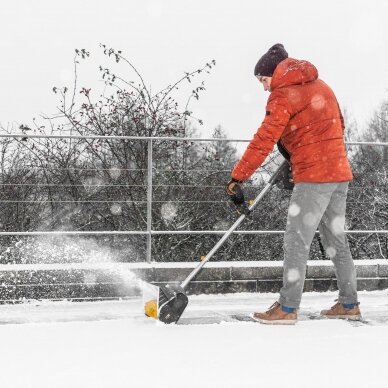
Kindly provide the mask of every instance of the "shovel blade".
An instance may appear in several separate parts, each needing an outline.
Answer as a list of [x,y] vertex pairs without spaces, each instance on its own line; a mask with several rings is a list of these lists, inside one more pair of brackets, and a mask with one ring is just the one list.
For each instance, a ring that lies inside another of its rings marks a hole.
[[158,310],[158,319],[162,322],[167,324],[174,323],[178,322],[188,303],[188,298],[181,286],[169,285],[159,287]]

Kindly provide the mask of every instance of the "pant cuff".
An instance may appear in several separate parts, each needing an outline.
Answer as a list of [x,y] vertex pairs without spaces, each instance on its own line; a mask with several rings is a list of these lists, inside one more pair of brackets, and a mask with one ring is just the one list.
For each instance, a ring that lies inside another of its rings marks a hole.
[[357,297],[339,297],[338,300],[339,303],[344,304],[357,304],[358,302],[358,301]]
[[278,302],[280,304],[283,306],[291,307],[292,308],[299,309],[300,305],[300,301],[298,302],[288,300],[285,298],[281,296],[280,295]]

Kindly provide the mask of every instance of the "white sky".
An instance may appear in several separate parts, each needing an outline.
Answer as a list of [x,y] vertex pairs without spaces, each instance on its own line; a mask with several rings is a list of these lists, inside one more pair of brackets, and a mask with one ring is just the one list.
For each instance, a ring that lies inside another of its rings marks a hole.
[[198,103],[192,105],[195,115],[204,119],[205,124],[201,129],[202,135],[208,135],[217,124],[221,124],[230,136],[251,138],[264,117],[264,107],[267,97],[253,75],[253,68],[259,58],[273,43],[282,42],[291,57],[309,60],[317,66],[321,78],[334,88],[340,102],[357,120],[361,126],[384,99],[388,99],[388,1],[328,0],[317,2],[309,0],[280,0],[274,1],[248,0],[233,1],[185,0],[13,0],[0,2],[0,47],[2,55],[0,63],[0,121],[3,126],[13,122],[26,124],[41,113],[55,114],[56,100],[52,92],[52,86],[70,85],[74,48],[87,48],[93,55],[80,73],[80,86],[92,86],[96,91],[97,69],[101,61],[98,45],[100,41],[121,50],[136,66],[155,91],[180,77],[184,71],[193,70],[214,58],[217,64],[211,75],[205,77],[207,90]]

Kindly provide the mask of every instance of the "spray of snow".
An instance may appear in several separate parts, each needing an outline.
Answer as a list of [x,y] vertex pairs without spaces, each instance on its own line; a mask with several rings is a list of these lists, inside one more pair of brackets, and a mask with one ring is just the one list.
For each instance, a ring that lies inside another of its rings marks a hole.
[[96,274],[92,273],[93,272],[89,272],[84,274],[84,284],[88,285],[89,286],[94,286],[97,282],[97,278]]
[[16,264],[43,264],[66,263],[90,263],[129,262],[138,261],[142,254],[135,245],[133,241],[123,236],[116,242],[116,237],[111,236],[89,237],[69,236],[59,234],[50,236],[34,236],[21,239],[10,244],[6,247],[1,247],[0,255],[0,259],[3,263]]
[[[134,273],[130,269],[126,262],[137,261],[139,254],[134,246],[124,241],[120,248],[112,249],[112,238],[82,238],[59,235],[51,236],[30,237],[16,242],[5,248],[0,254],[0,262],[5,263],[30,264],[53,264],[55,269],[55,264],[74,264],[74,268],[78,268],[77,264],[86,264],[85,270],[83,270],[83,284],[88,287],[92,287],[105,280],[101,280],[101,273],[104,279],[108,276],[119,289],[125,288],[136,289],[144,298],[155,299],[157,292],[157,288],[141,279]],[[56,274],[52,274],[52,280],[55,281]],[[43,281],[47,282],[47,276]],[[69,277],[73,276],[69,272]]]

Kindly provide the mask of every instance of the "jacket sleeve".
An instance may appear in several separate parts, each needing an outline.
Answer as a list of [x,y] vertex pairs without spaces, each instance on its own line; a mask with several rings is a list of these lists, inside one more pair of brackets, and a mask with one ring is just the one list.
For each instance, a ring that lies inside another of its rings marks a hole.
[[291,114],[287,98],[281,91],[275,90],[269,97],[266,108],[266,115],[264,120],[249,144],[241,159],[236,164],[232,172],[232,178],[241,181],[245,181],[259,168],[280,138],[290,118]]

